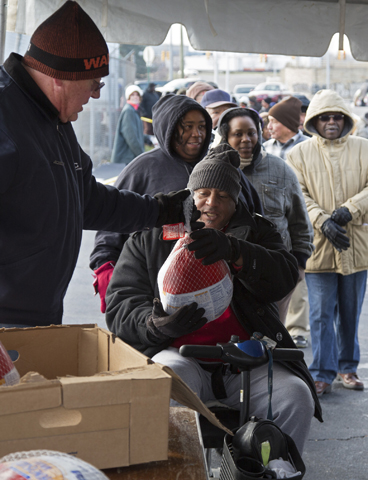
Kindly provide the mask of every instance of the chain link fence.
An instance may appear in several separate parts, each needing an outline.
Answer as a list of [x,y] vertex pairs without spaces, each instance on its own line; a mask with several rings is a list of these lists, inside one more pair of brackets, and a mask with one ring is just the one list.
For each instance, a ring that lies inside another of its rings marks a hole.
[[110,56],[109,70],[111,74],[103,79],[105,86],[101,91],[100,99],[91,99],[80,114],[77,121],[73,123],[73,126],[80,144],[83,149],[91,158],[95,169],[102,164],[110,161],[116,128],[121,110],[120,99],[123,94],[127,85],[134,83],[136,71],[136,67],[135,63],[119,57],[119,46],[114,44],[109,44]]

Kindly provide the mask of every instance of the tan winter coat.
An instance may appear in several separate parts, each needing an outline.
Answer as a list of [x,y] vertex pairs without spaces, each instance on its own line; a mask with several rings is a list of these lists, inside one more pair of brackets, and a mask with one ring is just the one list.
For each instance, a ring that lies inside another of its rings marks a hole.
[[[307,111],[305,123],[306,130],[314,137],[297,145],[287,154],[287,162],[294,170],[299,180],[306,203],[310,219],[314,229],[314,244],[316,248],[306,265],[306,272],[334,272],[346,275],[368,269],[368,140],[350,135],[353,125],[353,119],[344,101],[337,93],[330,90],[320,90],[313,98]],[[350,248],[346,251],[339,253],[322,233],[321,227],[325,220],[329,218],[333,210],[342,206],[347,207],[354,218],[345,228],[350,241]],[[345,125],[340,138],[332,141],[321,137],[314,127],[312,119],[325,112],[340,112],[345,115]]]

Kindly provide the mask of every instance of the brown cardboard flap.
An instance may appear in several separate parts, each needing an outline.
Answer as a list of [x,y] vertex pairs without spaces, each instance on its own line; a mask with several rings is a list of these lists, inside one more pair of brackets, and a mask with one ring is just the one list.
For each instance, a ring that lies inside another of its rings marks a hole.
[[112,405],[129,403],[131,395],[131,383],[126,375],[123,374],[114,376],[109,375],[105,376],[101,375],[97,375],[92,377],[63,377],[59,379],[63,389],[63,404],[65,408],[80,408],[104,405]]
[[[125,370],[134,367],[140,367],[152,363],[149,358],[144,355],[129,345],[124,342],[113,334],[109,333],[110,342],[109,347],[109,355],[110,361],[109,370],[114,371]],[[108,332],[103,329],[100,330]]]
[[87,328],[80,331],[78,350],[79,350],[78,357],[78,376],[92,376],[98,372],[98,330],[94,328],[90,329]]
[[233,433],[222,424],[216,417],[205,405],[199,398],[178,375],[170,368],[163,365],[157,364],[167,373],[172,376],[172,385],[171,398],[179,403],[188,407],[198,412],[204,416],[214,425],[222,429],[229,434],[233,435]]
[[[59,379],[63,389],[63,404],[65,408],[80,408],[103,405],[111,405],[129,403],[137,396],[137,388],[143,388],[145,394],[147,394],[147,382],[152,381],[150,385],[149,395],[154,395],[157,390],[161,396],[161,383],[157,381],[162,379],[171,385],[171,376],[164,372],[158,366],[154,365],[146,365],[117,372],[103,372],[90,377],[63,377]],[[133,387],[132,382],[137,381]]]
[[98,351],[97,368],[96,373],[99,372],[107,371],[111,370],[110,365],[109,350],[109,346],[111,334],[107,331],[99,328],[97,331],[98,333]]
[[8,386],[0,387],[0,424],[1,422],[1,416],[23,412],[28,412],[58,407],[62,405],[62,395],[61,384],[57,379],[52,381],[46,381],[26,383],[8,387]]
[[145,452],[146,462],[152,461],[156,459],[167,459],[168,432],[170,395],[172,380],[171,376],[164,372],[156,365],[149,365],[145,370],[141,369],[138,375],[131,381],[132,387],[131,410],[130,437],[130,455],[129,460],[130,464],[137,464],[142,462],[142,452]]

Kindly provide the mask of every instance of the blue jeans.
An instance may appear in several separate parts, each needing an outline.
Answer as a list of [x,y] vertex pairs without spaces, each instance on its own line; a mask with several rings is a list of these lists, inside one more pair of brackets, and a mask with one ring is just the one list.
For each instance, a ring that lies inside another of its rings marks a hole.
[[313,360],[309,368],[310,372],[315,381],[321,381],[331,384],[338,373],[349,373],[356,372],[360,357],[358,338],[358,325],[366,288],[367,276],[367,271],[363,271],[345,276],[335,273],[307,273],[306,277],[310,307],[310,326]]

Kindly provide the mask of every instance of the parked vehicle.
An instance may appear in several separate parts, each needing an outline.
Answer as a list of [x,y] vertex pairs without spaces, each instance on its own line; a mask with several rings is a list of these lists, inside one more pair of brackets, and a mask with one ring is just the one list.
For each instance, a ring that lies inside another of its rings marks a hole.
[[218,86],[213,82],[201,79],[197,77],[193,77],[189,78],[181,78],[175,79],[167,83],[161,87],[157,87],[156,90],[157,91],[162,93],[162,95],[166,95],[168,93],[176,93],[179,89],[184,88],[188,89],[192,84],[198,81],[200,81],[208,83],[216,88],[218,88]]
[[292,93],[287,86],[279,82],[265,82],[257,85],[251,92],[248,96],[255,96],[258,102],[261,102],[263,98],[270,97],[273,102],[277,102],[286,97],[292,95]]
[[354,94],[353,99],[354,106],[367,106],[368,104],[368,81],[365,81],[360,87]]
[[137,80],[139,81],[135,81],[134,84],[139,86],[142,90],[144,92],[148,86],[149,83],[155,83],[156,87],[161,87],[167,83],[167,81],[165,80],[150,80],[150,82],[149,82],[146,80]]
[[257,86],[254,84],[238,84],[234,86],[233,91],[231,94],[238,104],[239,104],[240,100],[240,98],[244,96],[244,95],[249,96],[248,94]]

